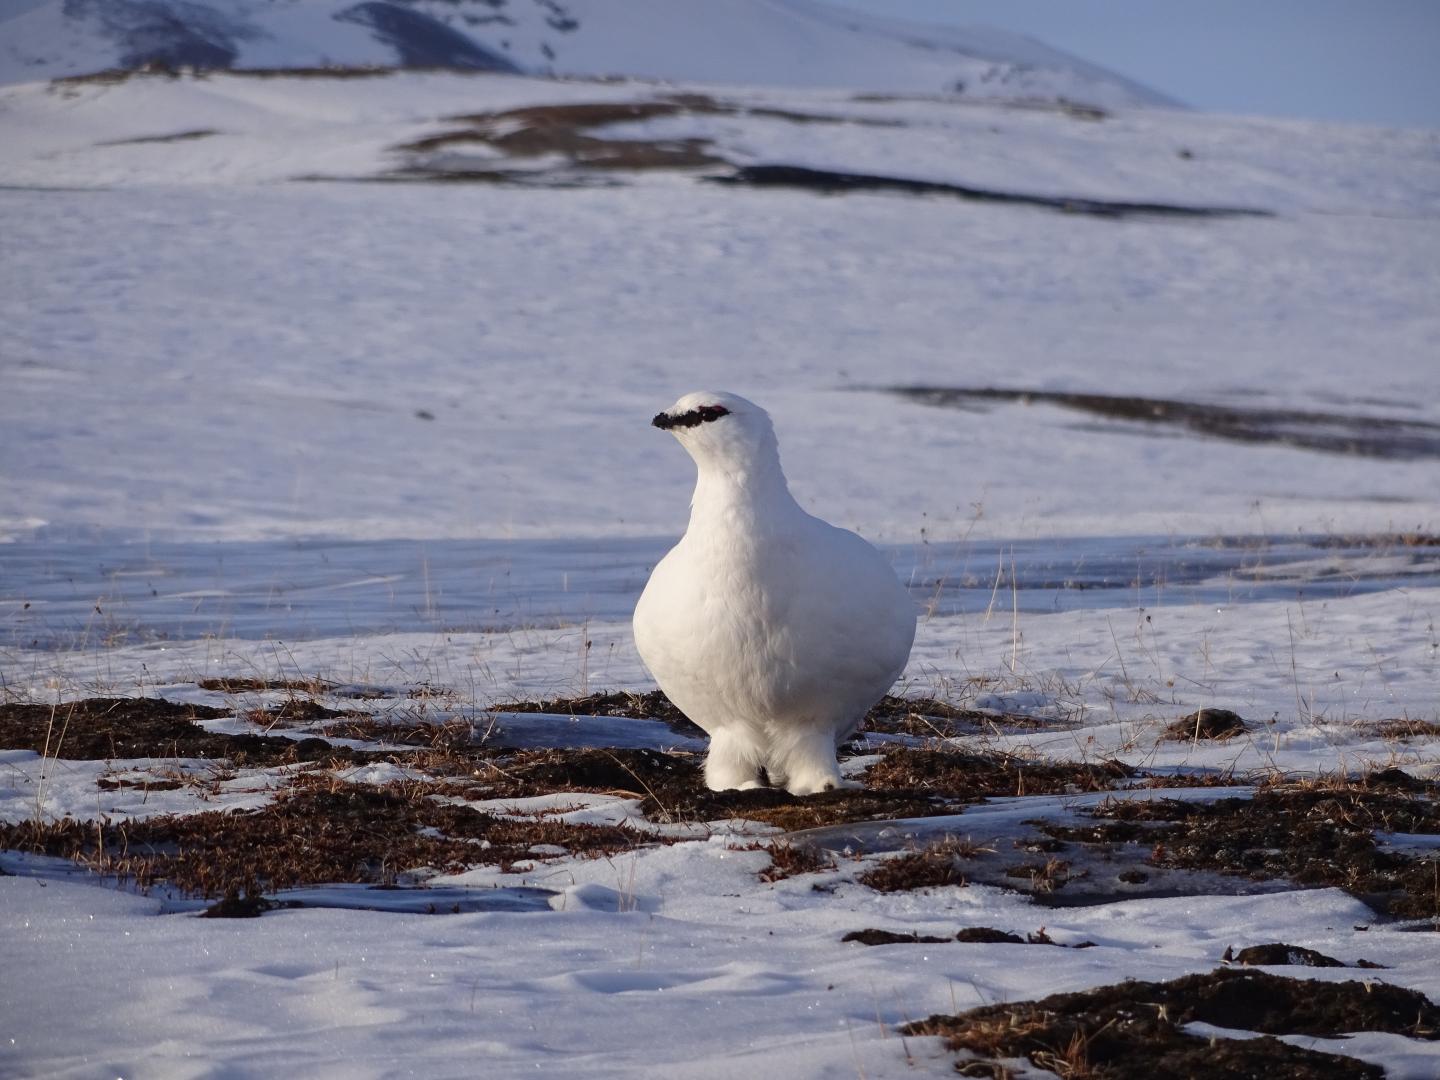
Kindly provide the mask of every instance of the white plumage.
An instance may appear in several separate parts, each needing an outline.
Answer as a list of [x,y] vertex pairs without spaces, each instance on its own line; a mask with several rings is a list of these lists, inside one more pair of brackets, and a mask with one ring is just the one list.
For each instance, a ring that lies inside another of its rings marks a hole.
[[712,737],[704,774],[711,790],[759,787],[763,778],[798,795],[843,786],[834,750],[902,673],[913,642],[917,610],[886,560],[864,539],[804,512],[791,496],[780,463],[776,438],[768,413],[745,399],[725,392],[687,394],[652,422],[672,432],[695,461],[698,473],[688,528],[681,540],[656,566],[633,614],[635,639],[642,661],[671,700]]

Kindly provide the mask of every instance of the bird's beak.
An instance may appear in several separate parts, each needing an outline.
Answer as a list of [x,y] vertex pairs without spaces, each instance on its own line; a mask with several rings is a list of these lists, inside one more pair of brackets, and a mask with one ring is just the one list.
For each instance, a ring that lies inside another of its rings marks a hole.
[[662,430],[667,430],[673,426],[671,418],[666,412],[660,412],[651,421],[651,425]]

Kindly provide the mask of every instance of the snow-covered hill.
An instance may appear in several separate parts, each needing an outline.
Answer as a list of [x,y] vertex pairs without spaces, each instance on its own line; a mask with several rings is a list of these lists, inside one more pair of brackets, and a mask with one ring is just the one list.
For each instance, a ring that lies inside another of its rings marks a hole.
[[806,0],[0,0],[0,83],[16,83],[146,65],[258,68],[337,66],[441,67],[578,76],[627,76],[760,85],[832,87],[894,92],[956,93],[979,98],[1071,100],[1101,107],[1175,104],[1156,92],[1021,35],[983,28],[940,28],[869,17]]

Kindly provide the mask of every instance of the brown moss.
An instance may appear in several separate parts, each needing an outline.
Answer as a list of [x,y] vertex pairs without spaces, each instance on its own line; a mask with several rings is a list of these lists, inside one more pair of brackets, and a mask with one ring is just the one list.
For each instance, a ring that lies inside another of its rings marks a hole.
[[333,688],[327,683],[319,679],[302,680],[267,679],[246,677],[213,677],[199,680],[196,685],[200,688],[211,691],[230,694],[267,691],[295,691],[314,695],[326,693]]
[[658,720],[664,723],[677,733],[689,737],[704,738],[707,734],[691,721],[659,690],[643,693],[623,691],[596,693],[579,697],[560,698],[537,701],[518,701],[494,705],[490,712],[544,713],[573,716],[600,716]]
[[955,750],[938,750],[897,747],[885,749],[883,758],[865,772],[865,782],[878,788],[919,792],[971,802],[993,797],[1072,793],[1113,789],[1135,774],[1133,768],[1111,760],[1097,765],[1030,761],[1009,755],[978,755]]
[[902,933],[871,928],[861,930],[848,932],[842,938],[842,943],[857,943],[867,946],[874,946],[894,944],[935,943],[947,943],[955,939],[915,933]]
[[963,886],[968,882],[957,862],[972,857],[977,850],[967,841],[946,837],[917,850],[884,859],[857,878],[859,883],[882,892],[908,891],[923,888],[946,886]]
[[1244,966],[1289,966],[1342,967],[1346,966],[1340,961],[1314,950],[1277,942],[1243,948],[1233,954],[1227,949],[1225,960]]
[[1386,739],[1405,740],[1415,738],[1431,738],[1440,736],[1440,723],[1410,718],[1391,718],[1366,725],[1376,736]]
[[48,823],[0,824],[0,847],[70,858],[103,873],[129,879],[143,888],[164,881],[189,894],[204,896],[252,894],[301,885],[340,882],[386,883],[421,868],[453,872],[478,864],[507,868],[537,858],[530,850],[534,845],[555,845],[576,856],[610,855],[661,841],[621,827],[499,818],[460,805],[435,803],[424,789],[410,784],[379,787],[346,784],[323,777],[302,777],[268,806],[256,810],[165,816],[125,823],[64,820]]
[[231,714],[225,709],[171,702],[154,698],[93,698],[55,705],[17,704],[0,705],[0,748],[33,750],[54,757],[85,760],[124,758],[227,757],[239,761],[267,764],[295,760],[295,743],[285,738],[253,735],[231,736],[205,731],[195,720],[222,718]]
[[803,874],[818,872],[835,868],[835,863],[820,849],[807,845],[796,845],[781,840],[765,844],[755,845],[755,849],[767,851],[771,857],[771,865],[758,874],[763,881],[772,882]]
[[1049,834],[1063,839],[1093,842],[1141,842],[1151,846],[1150,861],[1157,866],[1215,871],[1262,880],[1284,878],[1302,886],[1339,886],[1390,916],[1440,919],[1440,859],[1415,857],[1378,847],[1376,831],[1440,834],[1440,805],[1431,794],[1411,794],[1412,785],[1430,786],[1401,774],[1403,784],[1380,773],[1371,778],[1263,786],[1249,799],[1224,799],[1206,803],[1160,799],[1111,801],[1091,811],[1103,824],[1077,827],[1041,826]]
[[1165,729],[1162,738],[1171,741],[1224,740],[1246,733],[1249,729],[1242,717],[1228,709],[1200,709],[1176,721]]
[[991,1059],[1019,1057],[1065,1076],[1110,1080],[1152,1080],[1157,1076],[1183,1076],[1196,1080],[1271,1075],[1308,1080],[1382,1080],[1383,1069],[1353,1059],[1299,1049],[1273,1038],[1214,1041],[1185,1033],[1184,1026],[1196,1022],[1272,1035],[1293,1034],[1335,1036],[1358,1031],[1381,1031],[1434,1040],[1440,1013],[1421,993],[1381,983],[1326,983],[1289,979],[1261,972],[1223,969],[1162,983],[1133,981],[1077,993],[1056,994],[1039,1001],[987,1006],[954,1016],[935,1016],[902,1029],[907,1034],[946,1036],[949,1046]]

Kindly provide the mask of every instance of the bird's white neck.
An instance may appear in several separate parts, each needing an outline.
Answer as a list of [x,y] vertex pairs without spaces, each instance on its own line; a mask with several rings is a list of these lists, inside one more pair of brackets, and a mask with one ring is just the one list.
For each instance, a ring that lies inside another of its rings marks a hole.
[[755,536],[763,535],[805,513],[792,497],[776,452],[697,460],[697,481],[691,505],[690,530],[695,536],[728,534],[738,529]]

